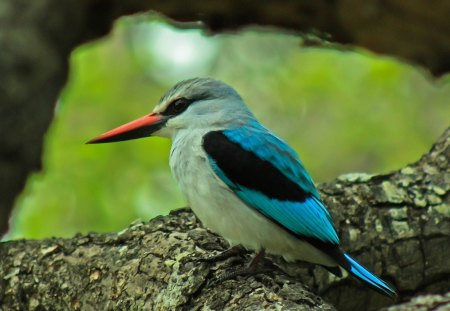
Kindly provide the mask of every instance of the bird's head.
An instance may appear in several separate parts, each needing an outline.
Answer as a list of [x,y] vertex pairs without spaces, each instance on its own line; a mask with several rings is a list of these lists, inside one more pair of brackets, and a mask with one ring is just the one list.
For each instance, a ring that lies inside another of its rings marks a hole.
[[88,143],[102,143],[122,141],[127,140],[150,136],[172,137],[182,130],[203,129],[211,129],[228,128],[245,124],[252,116],[239,95],[233,88],[221,81],[207,78],[196,78],[182,81],[172,88],[160,99],[159,103],[154,109],[152,113],[123,125],[107,132],[89,141]]

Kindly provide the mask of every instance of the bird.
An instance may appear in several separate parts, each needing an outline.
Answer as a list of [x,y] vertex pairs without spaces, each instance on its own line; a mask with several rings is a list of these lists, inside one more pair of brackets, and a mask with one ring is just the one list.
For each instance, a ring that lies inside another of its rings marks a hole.
[[393,297],[397,295],[395,289],[365,268],[343,250],[333,221],[314,183],[297,154],[287,143],[261,124],[252,113],[236,90],[224,82],[210,78],[192,78],[177,83],[162,97],[151,113],[107,132],[90,140],[88,144],[107,143],[156,136],[168,138],[172,141],[169,159],[170,168],[182,191],[188,204],[205,227],[222,236],[233,246],[242,245],[245,249],[256,251],[260,257],[266,253],[281,256],[287,261],[304,261],[320,265],[338,276],[342,276],[342,268],[371,288],[386,296]]

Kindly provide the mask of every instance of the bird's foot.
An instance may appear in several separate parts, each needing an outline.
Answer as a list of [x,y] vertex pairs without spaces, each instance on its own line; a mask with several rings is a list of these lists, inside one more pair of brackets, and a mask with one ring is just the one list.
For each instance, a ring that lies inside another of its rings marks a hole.
[[247,252],[247,250],[241,245],[236,245],[218,254],[209,257],[203,258],[198,259],[199,261],[212,263],[226,260],[227,259],[232,257],[236,257]]
[[265,252],[266,251],[262,250],[256,254],[248,264],[244,267],[236,269],[232,271],[226,272],[221,276],[213,279],[208,285],[213,286],[223,282],[237,277],[238,276],[243,276],[254,275],[269,272],[267,271],[272,271],[274,267],[273,263],[265,259]]

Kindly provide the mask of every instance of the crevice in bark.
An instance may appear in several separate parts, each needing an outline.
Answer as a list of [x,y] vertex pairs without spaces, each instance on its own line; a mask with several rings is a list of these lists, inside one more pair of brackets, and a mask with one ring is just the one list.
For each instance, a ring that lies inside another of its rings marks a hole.
[[[61,310],[107,309],[198,310],[204,308],[219,310],[226,308],[233,310],[271,308],[286,310],[362,310],[375,310],[394,302],[366,288],[356,280],[346,277],[340,279],[334,277],[321,267],[304,263],[285,263],[280,257],[269,257],[278,267],[267,273],[233,279],[208,287],[208,280],[236,267],[236,261],[230,259],[215,263],[198,262],[198,258],[210,256],[227,248],[227,243],[221,238],[205,229],[189,209],[185,208],[147,222],[136,222],[121,233],[77,235],[71,239],[50,239],[39,241],[13,241],[0,244],[0,310]],[[449,168],[450,148],[450,130],[447,130],[427,155],[415,163],[395,172],[381,176],[345,175],[332,182],[320,185],[323,197],[335,219],[342,241],[342,247],[368,268],[396,286],[400,294],[398,303],[405,302],[410,306],[426,305],[430,308],[444,304],[450,291],[450,269],[445,251],[450,244]],[[421,189],[420,197],[436,196],[423,206],[414,204],[418,196],[417,191],[403,191],[412,185]],[[249,253],[239,255],[245,264]],[[436,294],[417,298],[418,294]],[[388,310],[402,310],[399,305]]]

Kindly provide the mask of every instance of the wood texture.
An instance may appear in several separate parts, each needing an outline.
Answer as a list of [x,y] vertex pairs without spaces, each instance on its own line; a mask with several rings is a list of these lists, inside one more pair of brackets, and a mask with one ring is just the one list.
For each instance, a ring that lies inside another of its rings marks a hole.
[[[51,239],[40,241],[13,241],[0,244],[0,310],[262,310],[374,310],[384,306],[393,305],[393,301],[365,287],[354,279],[347,278],[337,279],[321,267],[307,264],[287,264],[277,257],[270,258],[277,267],[256,276],[242,277],[217,284],[210,283],[213,279],[242,265],[251,258],[248,253],[213,264],[197,260],[208,257],[226,249],[228,243],[204,228],[188,208],[143,223],[139,221],[120,233],[79,235],[71,239]],[[450,268],[447,251],[450,246],[449,162],[450,154],[450,130],[447,130],[430,152],[417,162],[391,174],[374,176],[359,174],[342,176],[333,182],[321,185],[321,192],[333,215],[342,238],[343,247],[371,270],[396,286],[399,293],[399,302],[404,302],[417,295],[433,293],[437,296],[417,297],[406,306],[422,304],[431,307],[441,305],[450,306],[448,298],[450,290]],[[389,310],[406,310],[404,305]]]

